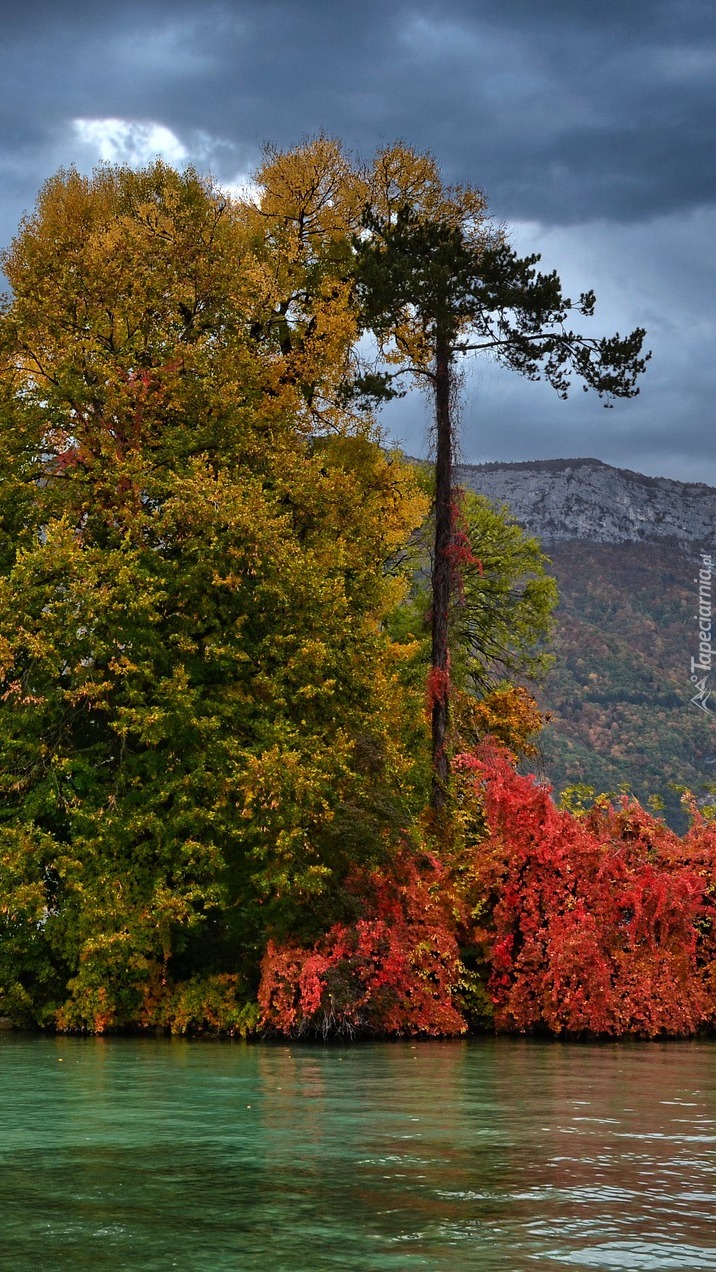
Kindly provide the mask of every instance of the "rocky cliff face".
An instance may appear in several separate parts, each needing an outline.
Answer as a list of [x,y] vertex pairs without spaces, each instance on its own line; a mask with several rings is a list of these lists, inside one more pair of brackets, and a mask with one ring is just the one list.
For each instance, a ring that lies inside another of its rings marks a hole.
[[716,489],[705,485],[651,477],[612,467],[594,458],[457,466],[456,476],[458,483],[509,507],[515,519],[546,543],[577,538],[605,544],[632,542],[670,543],[685,547],[697,545],[709,550],[716,537]]

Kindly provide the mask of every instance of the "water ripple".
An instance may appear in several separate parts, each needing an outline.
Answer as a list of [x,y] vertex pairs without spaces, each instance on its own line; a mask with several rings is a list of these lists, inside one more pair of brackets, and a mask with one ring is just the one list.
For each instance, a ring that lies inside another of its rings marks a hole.
[[580,1046],[504,1040],[425,1044],[372,1044],[351,1049],[26,1038],[0,1036],[0,1267],[15,1272],[163,1272],[170,1267],[192,1272],[305,1272],[309,1270],[519,1272],[527,1268],[716,1270],[716,1043]]

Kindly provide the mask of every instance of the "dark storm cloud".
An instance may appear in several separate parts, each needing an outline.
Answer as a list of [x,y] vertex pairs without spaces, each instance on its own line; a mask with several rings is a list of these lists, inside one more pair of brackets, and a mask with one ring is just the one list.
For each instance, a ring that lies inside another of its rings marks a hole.
[[716,167],[716,8],[702,3],[583,3],[579,0],[544,3],[498,0],[433,4],[323,3],[219,3],[207,6],[151,0],[144,4],[29,4],[4,22],[5,144],[21,143],[28,127],[51,129],[59,114],[157,118],[183,135],[196,128],[235,143],[241,154],[267,137],[289,145],[301,134],[326,127],[366,151],[396,135],[436,151],[452,176],[469,176],[483,185],[499,214],[566,222],[601,216],[629,219],[699,204],[713,198]]
[[513,225],[530,250],[545,243],[545,263],[574,276],[573,290],[596,284],[607,330],[646,324],[655,356],[642,397],[606,416],[578,395],[566,405],[531,385],[482,373],[466,408],[466,458],[593,452],[632,467],[690,475],[704,461],[716,483],[716,460],[709,460],[704,438],[711,430],[713,342],[716,338],[712,242],[716,234],[716,9],[713,0],[406,0],[391,4],[353,0],[222,0],[199,6],[195,0],[77,0],[49,6],[45,0],[30,0],[3,13],[0,78],[0,239],[6,241],[43,179],[63,162],[88,167],[102,154],[92,120],[146,127],[137,143],[152,148],[156,126],[171,130],[169,158],[187,155],[229,182],[255,165],[264,139],[286,146],[323,128],[365,156],[397,137],[436,154],[448,178],[481,184],[496,215]]

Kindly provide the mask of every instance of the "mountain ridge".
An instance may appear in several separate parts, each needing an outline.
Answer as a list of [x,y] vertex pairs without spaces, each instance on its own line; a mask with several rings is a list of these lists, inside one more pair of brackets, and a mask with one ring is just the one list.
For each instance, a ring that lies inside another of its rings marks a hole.
[[668,477],[654,477],[615,467],[593,458],[455,464],[456,483],[488,497],[491,501],[507,505],[516,520],[545,543],[580,538],[599,543],[670,542],[683,547],[699,544],[707,548],[716,531],[716,488],[697,482],[682,482]]

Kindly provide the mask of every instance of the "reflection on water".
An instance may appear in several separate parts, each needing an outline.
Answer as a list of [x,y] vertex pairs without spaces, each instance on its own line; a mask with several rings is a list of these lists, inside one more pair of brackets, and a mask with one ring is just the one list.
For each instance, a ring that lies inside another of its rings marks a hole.
[[89,1269],[306,1272],[315,1269],[471,1269],[519,1272],[523,1269],[716,1269],[716,1042],[579,1046],[508,1040],[383,1044],[336,1048],[150,1041],[53,1039],[0,1035],[0,1269],[55,1271]]

